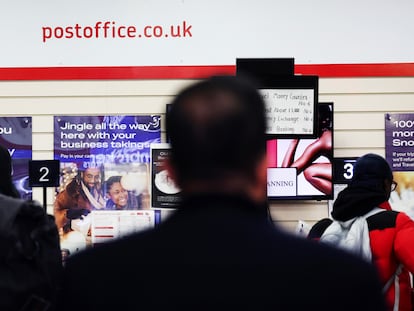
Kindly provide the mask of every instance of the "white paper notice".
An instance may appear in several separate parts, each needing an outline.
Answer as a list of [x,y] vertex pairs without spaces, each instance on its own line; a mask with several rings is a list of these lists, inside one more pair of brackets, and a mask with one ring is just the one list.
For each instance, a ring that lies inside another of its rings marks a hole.
[[260,92],[265,102],[266,106],[267,129],[266,130],[267,134],[312,134],[314,126],[313,122],[314,110],[314,89],[261,89]]
[[122,237],[135,232],[154,227],[155,225],[155,210],[121,210],[119,211],[91,211],[92,221],[91,229],[92,243],[95,244]]
[[268,196],[282,196],[280,197],[297,196],[297,177],[296,168],[268,168],[267,171],[268,178],[267,179],[267,192]]

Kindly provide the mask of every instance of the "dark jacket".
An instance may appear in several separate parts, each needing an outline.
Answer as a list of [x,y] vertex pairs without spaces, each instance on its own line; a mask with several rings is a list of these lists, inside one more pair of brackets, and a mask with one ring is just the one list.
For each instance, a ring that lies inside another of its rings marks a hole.
[[[399,263],[403,264],[404,268],[399,277],[400,297],[399,310],[412,311],[410,276],[408,271],[414,272],[414,223],[405,213],[392,211],[388,202],[383,203],[387,199],[382,191],[376,191],[370,187],[354,186],[350,185],[338,194],[338,196],[334,203],[332,214],[334,220],[345,221],[364,214],[376,207],[384,208],[384,211],[373,215],[367,218],[372,256],[372,261],[378,269],[381,281],[384,286],[396,270]],[[393,282],[386,294],[387,303],[391,311],[394,304],[395,287]]]
[[325,245],[320,245],[278,230],[268,218],[266,207],[256,205],[241,197],[202,195],[183,199],[182,206],[157,227],[74,255],[68,259],[65,272],[64,287],[60,310],[261,310],[353,310],[374,311],[384,310],[380,286],[374,268],[357,258]]

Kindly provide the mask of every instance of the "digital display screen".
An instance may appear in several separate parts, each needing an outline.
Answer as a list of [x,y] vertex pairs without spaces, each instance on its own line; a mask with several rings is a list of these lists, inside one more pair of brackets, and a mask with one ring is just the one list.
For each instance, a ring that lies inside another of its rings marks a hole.
[[317,138],[302,138],[298,137],[288,138],[272,138],[270,135],[267,144],[268,179],[267,188],[268,200],[296,199],[301,200],[314,199],[318,200],[331,199],[333,194],[333,167],[332,163],[333,159],[333,103],[320,103],[317,105],[318,117]]

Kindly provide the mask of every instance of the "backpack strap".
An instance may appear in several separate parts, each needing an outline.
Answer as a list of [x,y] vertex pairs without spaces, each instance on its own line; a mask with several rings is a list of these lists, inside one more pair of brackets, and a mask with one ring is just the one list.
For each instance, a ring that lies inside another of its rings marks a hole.
[[397,267],[395,272],[393,274],[388,280],[384,286],[382,292],[385,293],[387,292],[393,282],[394,282],[395,290],[394,304],[393,311],[398,311],[399,309],[399,300],[400,294],[399,279],[399,275],[401,274],[403,267],[404,266],[400,263]]

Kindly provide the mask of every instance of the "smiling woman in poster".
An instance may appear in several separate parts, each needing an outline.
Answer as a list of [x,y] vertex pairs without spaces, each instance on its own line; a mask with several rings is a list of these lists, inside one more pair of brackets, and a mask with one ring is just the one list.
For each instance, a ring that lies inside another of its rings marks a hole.
[[106,210],[134,210],[139,208],[137,199],[135,195],[126,189],[124,187],[122,183],[122,176],[111,176],[106,182],[106,191],[108,199],[106,206]]

